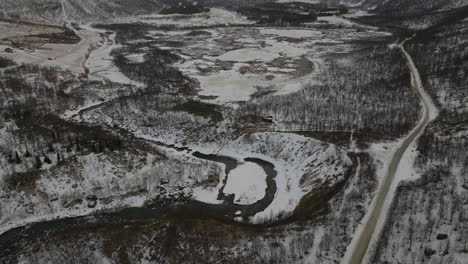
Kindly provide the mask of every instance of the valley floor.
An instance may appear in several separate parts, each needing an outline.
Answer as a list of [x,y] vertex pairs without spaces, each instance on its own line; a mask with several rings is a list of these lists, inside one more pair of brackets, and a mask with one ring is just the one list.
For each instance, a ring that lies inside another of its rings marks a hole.
[[[421,164],[434,151],[422,143],[441,124],[437,114],[454,118],[447,105],[456,105],[453,95],[434,97],[435,79],[429,74],[434,68],[425,64],[413,44],[417,37],[397,46],[390,44],[406,36],[359,23],[359,16],[369,14],[361,12],[345,16],[332,15],[298,26],[260,25],[235,12],[212,7],[211,12],[192,15],[146,15],[129,17],[98,24],[79,25],[69,22],[64,26],[0,23],[0,213],[0,261],[4,263],[187,263],[193,262],[254,263],[383,263],[393,256],[417,263],[464,259],[463,245],[423,243],[427,238],[399,236],[397,217],[403,217],[406,230],[416,222],[409,213],[413,208],[404,197],[422,200],[421,190],[412,175],[430,173]],[[466,166],[461,163],[452,163],[449,175],[461,175],[453,185],[461,202],[466,195]],[[400,242],[421,243],[420,247],[402,253]],[[457,124],[461,143],[467,135],[462,121]],[[439,221],[454,222],[452,213],[450,220],[438,218],[436,226],[446,230],[453,225],[441,225]],[[455,235],[466,230],[461,221],[457,221]],[[459,203],[454,203],[450,212],[460,213]],[[428,166],[438,168],[438,162],[427,161]],[[14,34],[2,28],[16,28]],[[434,256],[443,246],[445,253]],[[467,246],[461,235],[457,241]]]

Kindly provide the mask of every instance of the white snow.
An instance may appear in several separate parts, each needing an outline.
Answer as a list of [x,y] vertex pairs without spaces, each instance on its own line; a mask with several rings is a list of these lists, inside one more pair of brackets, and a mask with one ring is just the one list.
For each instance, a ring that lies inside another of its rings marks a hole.
[[384,176],[387,169],[388,164],[393,156],[395,151],[401,140],[400,141],[388,142],[384,142],[372,143],[365,151],[371,155],[375,161],[375,165],[377,170],[376,174],[380,182]]
[[398,169],[396,173],[395,179],[397,182],[406,181],[412,181],[418,179],[420,176],[420,171],[417,171],[415,167],[414,168],[414,163],[419,153],[416,149],[417,149],[416,141],[408,147],[408,149],[399,164]]
[[[235,140],[216,143],[206,143],[202,145],[195,143],[183,144],[193,151],[198,151],[202,153],[215,153],[219,155],[232,157],[240,161],[248,157],[260,159],[272,163],[275,167],[277,174],[275,178],[277,189],[272,202],[264,211],[258,213],[250,219],[246,219],[253,223],[259,223],[265,220],[272,220],[281,215],[285,216],[294,210],[304,195],[316,188],[334,184],[345,176],[345,171],[352,164],[344,149],[331,144],[325,144],[321,141],[291,133],[269,132],[257,132],[249,135],[245,135]],[[176,133],[164,131],[164,133],[153,137],[139,130],[132,133],[137,137],[175,145],[182,148]],[[208,203],[218,203],[217,198],[218,188],[197,188],[193,191],[195,198]],[[224,175],[222,172],[219,181],[223,180]],[[233,172],[231,171],[229,178]]]
[[[350,165],[351,161],[344,150],[339,148],[334,145],[324,145],[319,141],[299,135],[289,133],[263,132],[244,136],[232,142],[225,142],[221,148],[215,144],[208,144],[203,146],[197,145],[188,145],[191,149],[205,153],[215,153],[240,159],[247,157],[258,158],[269,162],[273,164],[277,173],[275,180],[277,187],[273,202],[264,211],[260,212],[250,219],[251,222],[258,223],[264,220],[274,219],[281,213],[286,214],[290,213],[299,203],[302,197],[315,188],[324,184],[332,184],[344,176],[345,167]],[[301,184],[301,179],[304,175],[308,175],[305,181]]]
[[255,23],[249,20],[245,17],[234,12],[229,11],[224,9],[216,8],[211,8],[209,13],[205,13],[197,14],[189,16],[174,14],[176,15],[168,15],[156,14],[139,16],[135,17],[121,18],[114,20],[118,23],[120,22],[124,23],[129,22],[138,22],[143,21],[150,24],[157,25],[173,25],[181,27],[206,26],[216,25],[249,24]]
[[323,33],[319,31],[313,30],[307,30],[287,29],[265,28],[267,29],[259,29],[262,34],[274,35],[283,37],[296,38],[318,38],[324,35],[323,34]]
[[432,99],[426,91],[423,86],[421,78],[418,70],[412,58],[408,52],[404,49],[403,45],[408,40],[405,40],[400,46],[400,47],[406,58],[408,62],[411,72],[411,81],[413,86],[417,89],[419,93],[422,97],[422,101],[424,113],[427,113],[429,116],[429,121],[433,120],[438,116],[439,112],[438,108],[437,108]]
[[50,221],[55,219],[59,219],[76,217],[88,215],[99,210],[111,209],[113,208],[125,206],[130,207],[136,207],[143,206],[145,199],[142,197],[137,196],[133,196],[120,201],[114,201],[108,204],[98,203],[95,208],[72,208],[67,210],[62,208],[60,211],[52,213],[45,213],[18,218],[13,218],[13,220],[0,224],[0,235],[14,228],[28,225],[34,223]]
[[190,31],[181,30],[169,31],[152,30],[147,32],[149,36],[169,36],[184,35],[190,32]]
[[319,251],[320,243],[323,239],[324,234],[325,232],[324,228],[319,226],[315,231],[314,234],[314,240],[312,249],[309,250],[309,254],[304,258],[305,262],[303,263],[319,263],[322,261],[319,259],[317,259],[318,251]]
[[145,55],[147,54],[143,53],[140,53],[136,54],[132,54],[125,56],[125,58],[134,63],[141,63],[145,61]]
[[299,2],[311,4],[317,4],[321,2],[321,0],[276,0],[276,2],[281,3],[288,3]]
[[279,95],[283,95],[291,93],[300,91],[307,83],[307,81],[305,80],[301,82],[291,83],[289,83],[282,86],[275,94]]
[[34,50],[28,50],[14,49],[14,53],[1,55],[8,58],[19,64],[24,63],[38,64],[46,66],[59,67],[65,70],[69,70],[75,73],[80,74],[84,73],[86,66],[90,71],[90,79],[100,80],[104,79],[123,84],[129,84],[141,87],[142,84],[131,80],[126,76],[114,65],[111,53],[113,49],[118,47],[115,43],[115,33],[104,39],[101,38],[100,33],[104,33],[104,30],[95,29],[88,25],[81,25],[79,30],[74,30],[77,35],[81,38],[80,42],[76,44],[46,44]]
[[[386,176],[390,164],[397,150],[403,147],[406,139],[421,129],[404,151],[395,174],[395,178],[391,181],[386,194],[384,202],[381,206],[379,215],[369,244],[374,244],[381,235],[383,226],[387,217],[388,212],[395,195],[395,191],[402,180],[410,180],[414,179],[413,174],[413,164],[416,157],[415,148],[415,144],[427,125],[427,123],[436,118],[438,114],[438,110],[432,100],[423,87],[419,72],[410,54],[404,49],[403,45],[407,40],[398,45],[406,58],[411,72],[411,84],[418,92],[421,97],[421,102],[423,106],[423,115],[415,128],[405,137],[399,140],[398,144],[392,151],[385,163],[385,170],[383,170]],[[348,263],[352,255],[356,248],[366,223],[368,222],[371,214],[376,210],[376,199],[374,199],[371,204],[368,211],[364,217],[361,224],[357,229],[351,242],[348,246],[344,257],[341,263]],[[373,250],[371,247],[364,256],[363,263],[369,262],[370,255],[369,251]],[[381,180],[379,185],[378,192],[381,192],[381,186],[383,181]]]
[[[292,68],[284,68],[261,66],[270,71],[264,74],[241,74],[239,69],[243,66],[250,66],[245,62],[266,63],[281,57],[293,58],[297,58],[307,53],[307,49],[302,47],[295,47],[285,42],[279,42],[273,39],[268,39],[264,42],[268,45],[264,48],[245,48],[229,51],[217,57],[205,57],[206,60],[195,59],[190,60],[190,58],[178,66],[185,73],[197,79],[200,83],[201,90],[198,94],[209,96],[217,96],[217,98],[211,102],[221,103],[230,102],[245,101],[249,100],[251,95],[258,91],[257,87],[274,86],[283,94],[299,91],[304,85],[311,81],[311,78],[293,79],[288,75],[296,70]],[[218,71],[209,75],[198,72],[197,68],[205,68],[213,65],[216,60],[236,62],[231,69]],[[276,76],[273,80],[266,80],[264,76],[267,74]]]
[[247,101],[250,97],[256,90],[253,86],[255,83],[244,75],[241,74],[237,71],[221,71],[213,75],[207,76],[199,76],[195,77],[199,80],[201,87],[202,91],[198,94],[203,95],[212,95],[219,97],[215,100],[218,102]]
[[368,11],[359,9],[358,10],[354,9],[350,9],[348,13],[343,15],[341,15],[345,18],[356,18],[360,17],[369,16],[373,14]]
[[356,24],[354,23],[349,20],[339,16],[321,16],[316,20],[319,22],[326,22],[330,24],[341,25],[348,26],[352,26]]
[[227,181],[224,191],[225,194],[234,194],[235,196],[234,202],[243,205],[252,204],[261,199],[265,196],[266,184],[266,174],[262,167],[252,162],[245,162],[244,164],[240,165],[231,171],[229,175]]
[[[229,103],[234,105],[238,102],[250,100],[251,96],[261,90],[282,95],[300,91],[304,85],[311,83],[315,84],[319,83],[320,75],[322,71],[326,70],[326,63],[321,57],[328,54],[349,52],[353,47],[346,43],[350,40],[363,37],[384,34],[367,29],[357,32],[350,28],[324,29],[303,29],[297,28],[289,29],[269,27],[270,28],[222,29],[210,29],[211,36],[204,41],[195,40],[191,45],[182,49],[175,47],[163,47],[183,57],[184,61],[176,65],[184,74],[197,79],[200,83],[200,89],[199,94],[205,96],[215,96],[215,99],[200,99],[219,104]],[[160,31],[150,32],[153,38],[166,40],[187,42],[186,31],[173,30],[164,32]],[[306,59],[314,64],[310,72],[298,77],[301,59]],[[238,71],[245,65],[248,70],[242,74]],[[303,39],[304,41],[291,41],[283,38],[290,38]],[[232,66],[228,64],[221,62],[233,62]]]
[[268,39],[265,41],[268,46],[265,49],[266,51],[286,57],[299,57],[307,53],[308,50],[304,47],[296,46],[292,46],[291,43],[283,42],[279,42],[275,40],[271,39]]
[[218,197],[218,192],[219,188],[217,187],[207,187],[209,188],[199,186],[193,189],[193,194],[192,198],[199,201],[210,204],[220,204],[224,201],[218,200],[217,195]]
[[30,63],[39,64],[47,66],[57,66],[63,69],[69,70],[76,73],[84,73],[83,65],[86,59],[86,56],[90,48],[98,41],[99,37],[97,33],[83,28],[80,30],[74,30],[75,32],[81,39],[78,44],[45,44],[37,49],[35,50],[22,50],[16,49],[13,54],[10,55],[15,62],[20,63]]
[[[101,44],[94,44],[98,45],[90,54],[88,59],[84,65],[90,70],[89,75],[90,79],[99,80],[103,80],[103,79],[118,83],[134,85],[140,87],[144,85],[140,83],[130,79],[122,73],[118,67],[114,64],[113,60],[113,56],[111,54],[112,50],[119,47],[115,42],[116,33],[112,33],[111,35],[105,38],[101,38]],[[106,32],[105,30],[95,29],[89,26],[81,26],[88,31],[95,31],[97,35],[99,33],[103,34]]]
[[239,49],[231,51],[228,52],[216,58],[217,59],[224,61],[232,61],[241,62],[258,61],[256,60],[263,61],[270,61],[280,56],[279,53],[275,53],[270,51],[270,50],[258,48],[246,48],[244,49]]
[[63,113],[62,117],[66,119],[71,119],[75,121],[80,121],[78,116],[77,116],[79,112],[85,109],[102,104],[104,102],[98,101],[88,101],[83,104],[83,105],[76,109],[72,110],[68,110]]

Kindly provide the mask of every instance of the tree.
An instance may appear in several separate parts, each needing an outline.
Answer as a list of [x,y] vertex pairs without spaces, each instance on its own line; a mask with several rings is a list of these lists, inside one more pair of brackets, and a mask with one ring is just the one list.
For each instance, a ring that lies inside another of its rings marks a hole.
[[28,149],[26,149],[25,156],[27,158],[33,157],[32,156]]
[[46,155],[44,155],[44,162],[46,162],[48,164],[52,164],[52,162],[48,156]]
[[15,153],[15,162],[16,164],[20,164],[22,162],[18,152],[16,150]]
[[49,143],[48,146],[48,152],[53,153],[55,151],[52,143]]
[[12,152],[11,152],[7,154],[7,159],[9,163],[14,163],[13,154]]
[[41,169],[42,167],[42,162],[40,157],[38,156],[36,156],[36,163],[35,168],[37,169]]
[[80,142],[78,137],[76,137],[76,151],[79,151],[77,152],[81,151]]

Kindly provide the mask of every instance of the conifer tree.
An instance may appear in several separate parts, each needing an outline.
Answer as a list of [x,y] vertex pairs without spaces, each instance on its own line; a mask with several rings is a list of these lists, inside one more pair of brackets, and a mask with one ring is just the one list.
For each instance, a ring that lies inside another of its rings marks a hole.
[[48,164],[52,164],[52,162],[48,156],[46,155],[44,155],[44,161]]
[[16,150],[15,153],[15,162],[16,164],[20,164],[22,162],[18,152]]
[[38,156],[36,156],[36,163],[35,168],[37,169],[41,169],[42,167],[42,162],[40,157]]

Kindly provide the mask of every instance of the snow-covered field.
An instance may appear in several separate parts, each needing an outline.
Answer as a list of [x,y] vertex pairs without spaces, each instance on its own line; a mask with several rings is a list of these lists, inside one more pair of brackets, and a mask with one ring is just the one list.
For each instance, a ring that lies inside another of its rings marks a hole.
[[[327,70],[322,57],[332,54],[349,52],[352,48],[350,40],[369,37],[374,35],[381,36],[385,34],[369,30],[358,31],[348,27],[334,29],[298,28],[289,29],[269,27],[265,28],[250,28],[235,27],[207,29],[193,32],[189,29],[160,31],[148,31],[146,37],[159,42],[157,47],[178,54],[183,58],[183,62],[173,65],[184,73],[197,79],[201,85],[198,95],[207,97],[198,100],[224,105],[237,102],[250,100],[253,95],[259,92],[283,94],[297,92],[307,83],[316,82],[321,71]],[[183,131],[159,125],[150,129],[143,129],[129,122],[121,125],[138,137],[179,146],[188,146],[191,150],[233,157],[239,160],[249,157],[261,159],[273,163],[278,174],[275,180],[278,188],[272,204],[249,221],[256,222],[274,219],[280,215],[291,213],[301,200],[303,196],[318,187],[329,187],[343,179],[347,170],[351,165],[351,160],[346,154],[345,149],[295,134],[273,133],[256,133],[225,142],[221,146],[217,143],[209,143],[187,142]],[[254,171],[255,166],[241,166],[227,175],[220,174],[220,181],[228,176],[225,194],[235,194],[235,201],[242,204],[252,203],[262,198],[264,188],[263,171],[258,171],[251,176],[255,181],[238,185],[234,184],[234,178],[244,179]],[[198,200],[209,203],[221,203],[217,198],[221,183],[216,186],[198,186],[194,188],[193,197]],[[105,122],[109,125],[117,125],[119,121],[98,112],[84,116],[90,122]],[[125,55],[141,60],[141,49],[138,53]],[[196,117],[198,124],[209,124],[205,118]],[[156,15],[158,21],[173,16]],[[338,21],[332,20],[327,23],[342,23],[343,19]],[[178,22],[187,20],[182,17]],[[194,116],[186,118],[194,120]],[[347,26],[354,26],[351,22]],[[214,100],[208,96],[215,96]],[[242,172],[239,177],[238,170]]]
[[79,74],[85,72],[84,65],[89,51],[100,39],[99,34],[93,31],[82,29],[78,31],[81,41],[76,44],[51,44],[47,43],[33,50],[13,49],[13,53],[3,54],[2,55],[14,61],[19,64],[24,63],[39,64],[45,66],[59,67],[65,70],[69,70]]
[[[467,185],[464,160],[445,158],[432,162],[435,155],[412,139],[406,151],[398,152],[405,140],[383,142],[384,135],[372,134],[364,129],[368,121],[359,120],[354,123],[360,131],[358,136],[347,141],[349,126],[332,124],[347,120],[348,107],[364,118],[366,104],[328,103],[331,99],[357,95],[356,89],[376,82],[383,85],[408,73],[391,67],[387,63],[398,63],[398,58],[387,55],[384,37],[390,35],[374,27],[362,25],[352,19],[369,13],[353,10],[347,15],[323,16],[303,27],[283,27],[256,25],[236,13],[216,8],[205,14],[187,15],[148,15],[117,19],[96,29],[86,25],[74,28],[65,11],[71,8],[66,0],[62,5],[65,25],[82,39],[78,44],[43,44],[6,52],[7,45],[0,46],[0,56],[10,57],[16,62],[58,67],[52,70],[19,65],[0,70],[0,90],[5,94],[2,106],[23,109],[30,103],[45,115],[19,116],[0,115],[0,149],[0,234],[19,226],[104,212],[105,217],[112,217],[114,211],[130,207],[134,210],[164,212],[162,221],[143,221],[146,227],[163,224],[165,228],[143,229],[144,235],[160,243],[143,245],[145,258],[168,237],[172,242],[181,240],[180,247],[196,254],[203,251],[192,247],[201,245],[211,252],[249,259],[238,263],[348,263],[360,235],[364,233],[368,221],[389,168],[397,169],[373,234],[372,243],[380,247],[380,258],[386,261],[438,263],[448,259],[464,263],[467,250],[463,237],[466,230],[464,213]],[[189,215],[200,208],[211,210],[217,220],[207,224],[194,213],[195,220],[201,224],[192,226],[189,218],[181,227],[164,213],[180,209]],[[430,128],[440,132],[433,151],[442,150],[445,143],[464,145],[467,134],[462,124],[448,132],[436,126]],[[460,112],[465,111],[464,98],[454,100],[451,92],[439,88],[435,94],[439,102]],[[107,251],[111,234],[95,234],[90,228],[89,243],[99,259],[112,261],[93,240],[103,238]],[[414,63],[409,57],[413,85],[427,98]],[[225,224],[216,217],[243,223],[226,225],[230,241],[225,244],[217,229]],[[319,102],[325,102],[319,110],[297,119],[296,113]],[[274,112],[262,112],[262,106],[293,112],[288,118]],[[430,120],[435,120],[438,110],[431,102],[425,107]],[[375,65],[383,74],[367,73],[357,66]],[[315,98],[306,104],[287,99],[293,96]],[[14,35],[4,29],[6,22],[0,22],[0,37]],[[295,123],[318,123],[315,129],[304,129]],[[388,102],[376,98],[368,102],[380,106]],[[17,35],[26,37],[28,32],[18,25]],[[134,246],[129,256],[136,258],[141,252]],[[131,221],[130,225],[138,233],[139,221]],[[298,0],[307,3],[325,3],[321,0]],[[89,222],[101,224],[101,214]],[[427,248],[439,253],[427,258]],[[401,162],[392,162],[398,153],[402,153]],[[24,84],[9,78],[23,76]],[[18,241],[29,241],[29,237],[17,236]],[[447,156],[464,156],[451,150]],[[125,247],[126,236],[116,245]],[[387,98],[395,99],[395,105],[400,103],[398,95]],[[140,23],[119,27],[116,23]],[[50,239],[45,245],[63,242]],[[352,4],[360,4],[362,0],[348,0]],[[306,92],[323,88],[319,94]],[[396,210],[390,215],[393,199]],[[258,224],[250,232],[248,224]],[[407,122],[395,117],[396,124]],[[427,190],[441,195],[426,195]],[[297,112],[288,110],[297,104]],[[436,87],[443,83],[427,82]],[[426,134],[425,140],[435,140]],[[345,109],[335,115],[337,108]]]
[[[271,93],[284,94],[298,92],[306,83],[317,82],[317,77],[326,67],[322,56],[347,52],[352,48],[348,41],[380,33],[363,30],[358,32],[350,28],[329,29],[301,28],[288,29],[269,27],[256,28],[244,27],[206,29],[201,35],[189,29],[180,30],[148,31],[147,37],[163,43],[159,47],[180,55],[184,60],[174,66],[200,82],[199,96],[215,96],[215,99],[201,99],[220,104],[249,100],[257,93]],[[294,134],[260,132],[225,142],[220,146],[216,143],[202,144],[188,141],[188,145],[192,150],[207,153],[215,153],[236,158],[240,161],[248,157],[263,159],[273,164],[278,174],[275,179],[277,188],[273,201],[266,210],[249,219],[253,223],[274,219],[280,215],[286,215],[292,212],[306,194],[319,187],[330,187],[342,180],[352,162],[343,148]],[[12,55],[17,62],[37,63],[41,65],[56,66],[78,73],[89,71],[88,77],[92,80],[109,80],[113,82],[142,87],[143,86],[122,74],[113,62],[112,50],[121,46],[115,43],[116,34],[82,25],[77,32],[82,40],[77,44],[47,44],[33,51],[16,51]],[[162,172],[152,166],[141,168],[140,172],[129,171],[119,180],[113,176],[124,171],[110,165],[105,158],[90,155],[78,160],[80,184],[72,189],[63,178],[45,177],[37,184],[46,193],[62,200],[81,192],[85,193],[96,186],[105,186],[99,197],[124,195],[120,190],[148,184],[148,170]],[[219,168],[219,182],[228,177],[224,192],[235,196],[234,201],[239,204],[251,204],[265,197],[265,173],[257,164],[246,162],[235,169],[228,175],[224,175]],[[123,19],[118,22],[143,21],[154,25],[175,24],[179,26],[202,26],[222,24],[248,24],[253,23],[234,13],[219,9],[212,9],[211,13],[191,16],[155,15]],[[183,132],[166,128],[153,134],[130,125],[130,129],[137,137],[179,145],[178,137],[183,138]],[[195,186],[191,189],[194,199],[210,203],[219,203],[217,197],[221,184],[215,186]],[[77,115],[80,110],[99,105],[101,100],[86,100],[80,108],[67,110],[62,116],[70,120],[81,121]],[[53,215],[80,208],[63,209],[61,205],[52,203],[51,208],[34,209],[33,217],[38,217],[37,212],[44,210]],[[4,223],[28,215],[28,209],[9,211],[10,218],[1,219]],[[143,63],[146,55],[140,50],[134,54],[127,54],[126,58],[133,63]],[[89,118],[93,115],[84,118],[90,122],[106,122],[112,126],[114,121],[105,117]],[[187,161],[187,154],[166,150],[174,159]],[[325,22],[354,26],[341,18]],[[182,171],[179,180],[194,183]],[[206,171],[200,169],[197,179],[206,177]],[[200,125],[209,123],[206,119],[196,117]],[[143,176],[130,182],[130,174]],[[136,199],[140,202],[150,199],[151,195]],[[172,45],[175,41],[184,43],[183,47]],[[14,207],[12,200],[7,202],[9,210]],[[116,198],[121,205],[126,204],[125,199]],[[155,190],[154,184],[146,187]],[[195,118],[186,114],[188,119]],[[97,179],[94,174],[100,174]]]
[[[115,34],[108,35],[105,31],[93,28],[89,25],[81,25],[79,30],[74,30],[81,39],[77,44],[54,44],[46,43],[34,49],[19,49],[13,48],[13,53],[7,53],[3,51],[10,46],[0,45],[0,55],[12,60],[18,64],[35,64],[52,67],[57,67],[63,70],[68,70],[76,74],[84,74],[88,69],[90,79],[99,80],[108,80],[113,82],[132,85],[142,87],[142,84],[131,80],[121,72],[115,65],[111,54],[112,50],[119,47],[115,43]],[[35,32],[29,30],[30,34]]]
[[145,15],[134,17],[120,18],[113,21],[118,23],[139,22],[143,21],[150,24],[155,25],[173,25],[177,27],[209,26],[212,25],[226,25],[253,24],[254,22],[249,20],[243,16],[233,12],[218,8],[211,8],[209,13],[205,13],[192,15],[188,16],[175,14],[176,15],[165,15],[157,14]]
[[[306,45],[296,45],[283,41],[276,40],[276,38],[285,35],[285,30],[270,29],[260,30],[242,29],[223,29],[213,30],[211,38],[202,42],[200,46],[196,43],[191,45],[191,50],[184,49],[185,62],[177,66],[188,75],[196,78],[200,81],[201,87],[200,95],[211,96],[218,96],[213,102],[220,103],[249,100],[251,95],[263,89],[267,89],[273,91],[284,90],[290,87],[292,82],[300,84],[313,81],[312,75],[314,66]],[[297,37],[301,34],[308,38],[308,41],[320,39],[320,32],[313,30],[301,30],[290,34]],[[306,80],[305,76],[299,77],[295,74],[302,58],[310,63]],[[215,69],[224,62],[233,64],[220,70]],[[209,56],[203,55],[214,50],[217,52]],[[181,40],[177,35],[170,40]],[[226,44],[222,38],[229,37]],[[179,53],[178,49],[172,48],[174,52]]]
[[[95,32],[99,34],[104,37],[98,42],[96,41],[93,45],[93,49],[90,53],[84,65],[89,71],[90,79],[102,80],[103,79],[118,83],[127,84],[142,87],[143,85],[137,82],[130,79],[122,73],[118,68],[113,61],[113,57],[111,54],[112,51],[120,46],[115,43],[116,32],[108,35],[105,30],[94,29],[90,26],[84,26],[85,29],[90,32]],[[135,56],[135,58],[140,58],[139,56]]]
[[321,0],[276,0],[276,2],[281,3],[288,3],[299,2],[311,4],[316,4],[321,2]]
[[43,34],[47,34],[60,33],[64,30],[58,27],[53,27],[46,25],[32,24],[34,25],[27,24],[23,24],[7,22],[0,22],[0,39],[2,40],[7,39],[13,37],[18,37],[34,35]]
[[[202,37],[189,35],[190,31],[183,31],[149,32],[148,37],[164,43],[160,48],[179,54],[184,58],[183,62],[176,66],[186,74],[197,79],[201,84],[199,94],[205,96],[216,96],[209,101],[221,104],[232,102],[249,100],[255,93],[274,93],[285,94],[298,91],[303,86],[308,83],[317,83],[320,72],[326,65],[322,65],[322,57],[329,54],[348,52],[351,48],[347,41],[375,35],[379,37],[386,34],[370,30],[357,31],[346,27],[332,30],[311,28],[303,29],[261,28],[223,28],[204,30]],[[347,22],[346,25],[355,25],[342,17],[337,22],[333,20],[327,21],[333,24]],[[176,45],[171,46],[171,43],[184,43],[183,47]]]
[[262,167],[252,162],[246,162],[233,170],[228,177],[224,192],[226,194],[235,194],[234,202],[238,204],[252,204],[262,199],[265,195],[265,191],[267,187],[266,182],[266,178],[267,176]]

